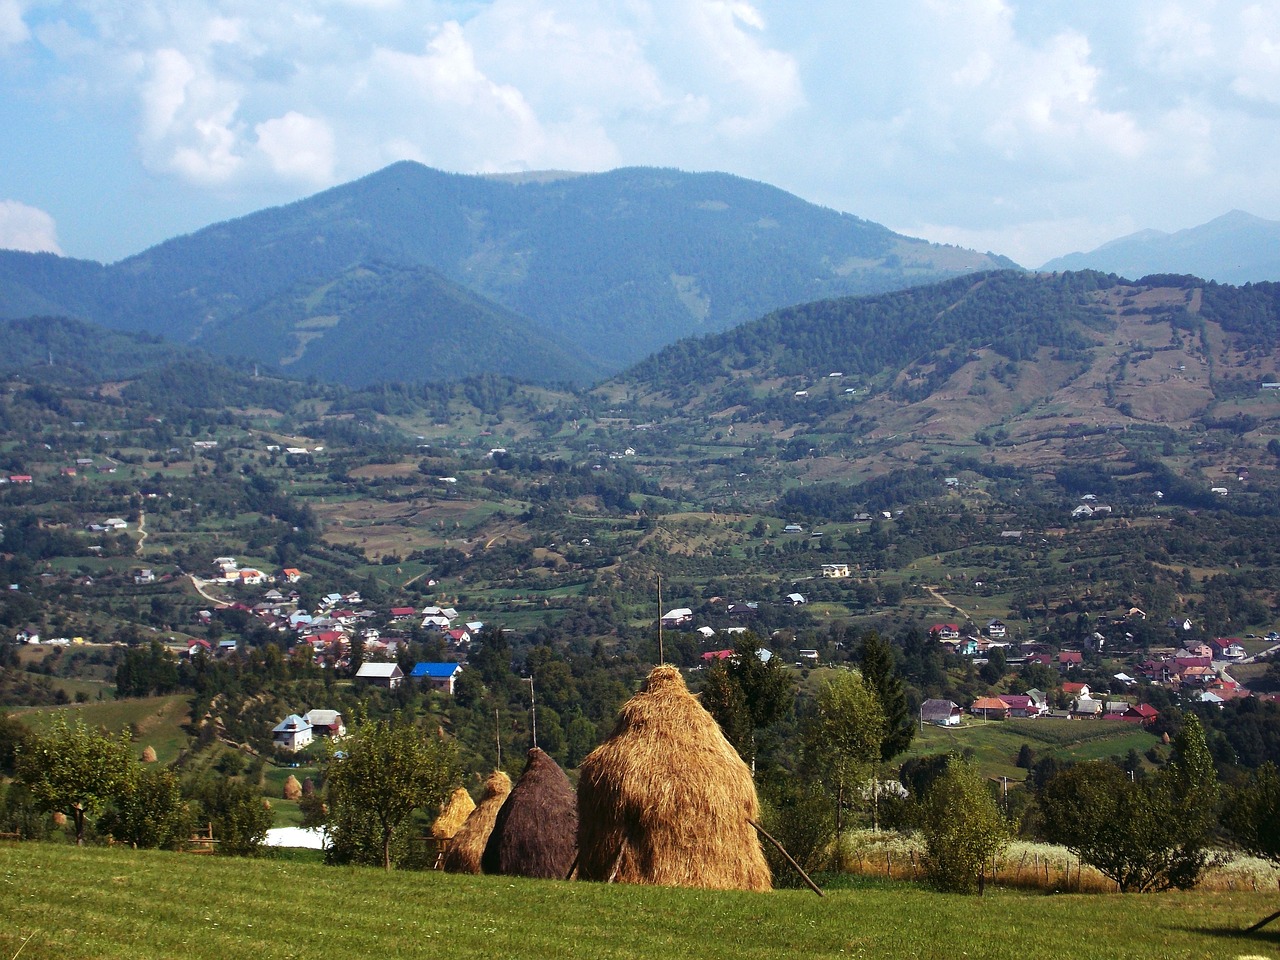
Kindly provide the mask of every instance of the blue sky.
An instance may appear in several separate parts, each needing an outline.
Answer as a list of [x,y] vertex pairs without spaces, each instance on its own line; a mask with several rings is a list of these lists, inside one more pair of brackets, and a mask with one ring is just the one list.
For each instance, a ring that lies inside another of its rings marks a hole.
[[1181,230],[1236,208],[1280,220],[1280,2],[1053,0],[753,0],[279,0],[0,0],[0,247],[47,250],[110,262],[207,224],[296,199],[406,158],[451,171],[603,170],[627,164],[739,173],[915,236],[1003,253],[1028,266],[1144,228]]

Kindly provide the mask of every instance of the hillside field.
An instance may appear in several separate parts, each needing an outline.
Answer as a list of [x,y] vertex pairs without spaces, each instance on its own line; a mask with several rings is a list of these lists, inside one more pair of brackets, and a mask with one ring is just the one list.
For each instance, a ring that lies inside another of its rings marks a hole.
[[238,958],[350,957],[551,958],[772,958],[776,957],[1017,958],[1068,941],[1072,960],[1177,960],[1181,958],[1274,958],[1280,955],[1280,926],[1247,935],[1242,930],[1275,908],[1275,892],[1181,893],[1154,895],[1030,895],[994,889],[984,898],[937,894],[912,884],[867,882],[817,898],[809,892],[719,893],[678,889],[329,868],[284,860],[251,861],[101,848],[79,850],[47,844],[0,845],[0,870],[6,889],[0,900],[0,955],[27,960],[89,958]]

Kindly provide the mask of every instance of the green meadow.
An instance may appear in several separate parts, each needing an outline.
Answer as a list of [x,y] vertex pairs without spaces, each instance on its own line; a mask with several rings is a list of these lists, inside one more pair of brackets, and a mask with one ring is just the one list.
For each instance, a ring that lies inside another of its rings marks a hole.
[[389,873],[367,868],[331,868],[290,859],[240,860],[182,854],[30,843],[0,845],[0,956],[26,960],[92,958],[183,958],[187,960],[386,957],[511,958],[748,958],[1009,958],[1053,953],[1079,960],[1177,960],[1181,958],[1280,958],[1280,925],[1249,935],[1243,929],[1277,907],[1275,892],[1196,892],[1153,895],[1042,895],[995,889],[982,898],[939,894],[913,883],[861,881],[818,898],[806,890],[752,894],[421,873]]

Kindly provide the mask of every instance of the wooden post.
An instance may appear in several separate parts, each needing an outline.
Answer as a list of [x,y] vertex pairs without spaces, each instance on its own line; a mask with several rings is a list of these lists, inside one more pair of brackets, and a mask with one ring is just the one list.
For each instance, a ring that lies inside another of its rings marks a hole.
[[781,853],[790,864],[799,874],[812,891],[820,897],[826,896],[823,892],[811,879],[799,864],[793,859],[780,842],[771,835],[757,822],[749,819],[748,822]]

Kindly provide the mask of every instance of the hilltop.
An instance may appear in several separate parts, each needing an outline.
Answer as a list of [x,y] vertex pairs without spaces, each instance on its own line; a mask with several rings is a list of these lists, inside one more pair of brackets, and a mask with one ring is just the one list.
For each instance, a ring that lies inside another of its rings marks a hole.
[[[775,308],[830,296],[885,291],[1012,263],[1002,258],[904,237],[868,221],[810,204],[773,187],[723,174],[632,168],[596,174],[500,178],[449,174],[403,161],[347,185],[180,237],[110,266],[43,255],[0,252],[0,299],[5,317],[64,315],[266,362],[300,376],[315,375],[353,386],[380,379],[423,380],[519,370],[527,380],[583,382],[618,370],[682,336],[728,328]],[[416,369],[408,358],[431,358]]]

